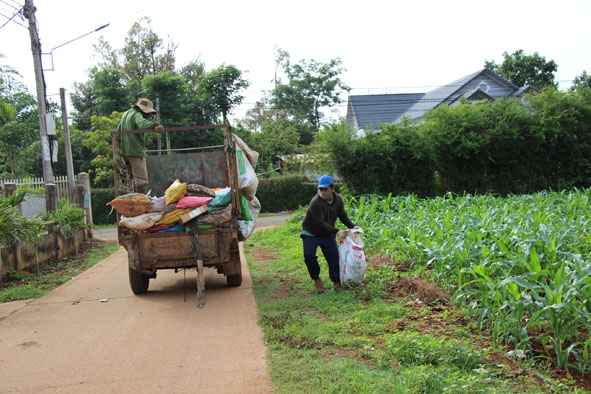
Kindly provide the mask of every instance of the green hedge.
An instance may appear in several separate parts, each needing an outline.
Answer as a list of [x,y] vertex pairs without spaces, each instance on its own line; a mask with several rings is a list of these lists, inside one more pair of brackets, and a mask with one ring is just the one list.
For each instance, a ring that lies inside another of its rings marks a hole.
[[114,198],[114,193],[113,189],[91,189],[91,199],[93,222],[95,225],[116,224],[116,212],[113,210],[111,213],[111,207],[106,204]]
[[381,124],[379,132],[360,139],[351,139],[349,130],[327,130],[318,134],[319,150],[329,153],[328,159],[349,189],[355,194],[403,195],[414,194],[420,197],[429,197],[450,192],[456,194],[493,194],[497,195],[528,194],[548,190],[564,190],[591,187],[591,89],[582,86],[572,91],[559,91],[553,88],[548,88],[528,97],[476,102],[462,100],[455,106],[442,105],[426,113],[424,120],[414,123],[406,120],[400,124]]
[[287,176],[265,179],[259,179],[259,181],[256,195],[261,204],[261,212],[274,213],[284,211],[290,211],[298,209],[301,206],[307,206],[316,192],[316,183],[303,182],[303,178],[298,176]]

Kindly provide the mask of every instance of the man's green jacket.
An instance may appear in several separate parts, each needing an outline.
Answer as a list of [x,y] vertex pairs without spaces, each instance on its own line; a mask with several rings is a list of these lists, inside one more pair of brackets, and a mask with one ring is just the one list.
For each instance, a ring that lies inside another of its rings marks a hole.
[[[145,133],[135,133],[133,134],[124,134],[120,135],[119,154],[126,156],[146,157]],[[141,111],[134,106],[124,113],[120,122],[117,128],[117,131],[127,131],[141,129],[153,129],[158,123],[149,119],[145,119]]]

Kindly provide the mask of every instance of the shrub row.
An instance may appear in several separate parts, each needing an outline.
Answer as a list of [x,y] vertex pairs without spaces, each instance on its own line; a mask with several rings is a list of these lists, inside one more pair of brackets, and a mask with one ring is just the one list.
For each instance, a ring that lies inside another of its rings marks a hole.
[[312,183],[304,182],[302,177],[296,176],[286,176],[266,179],[260,179],[256,195],[261,204],[261,212],[264,213],[296,210],[301,206],[306,206],[309,202],[316,192],[316,184]]
[[115,210],[111,211],[111,207],[106,204],[114,198],[114,191],[111,187],[107,189],[91,189],[91,199],[93,222],[96,225],[116,224],[116,215]]
[[319,139],[323,144],[319,152],[329,152],[333,168],[356,194],[414,194],[421,196],[443,195],[448,192],[477,194],[488,193],[501,195],[533,193],[544,190],[559,190],[591,187],[591,89],[563,92],[547,89],[522,101],[518,99],[473,102],[463,101],[455,106],[440,106],[427,113],[423,122],[413,124],[408,121],[398,125],[380,125],[380,132],[358,140],[350,140],[348,133],[328,131]]

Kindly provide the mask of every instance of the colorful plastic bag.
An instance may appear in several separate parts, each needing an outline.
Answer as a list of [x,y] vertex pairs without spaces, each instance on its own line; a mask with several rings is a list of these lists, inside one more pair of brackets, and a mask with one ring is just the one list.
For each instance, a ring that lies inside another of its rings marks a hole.
[[340,280],[342,284],[348,281],[357,282],[361,282],[365,279],[366,263],[366,259],[364,251],[364,246],[360,236],[363,231],[362,229],[349,229],[344,239],[340,240],[339,247],[339,258]]

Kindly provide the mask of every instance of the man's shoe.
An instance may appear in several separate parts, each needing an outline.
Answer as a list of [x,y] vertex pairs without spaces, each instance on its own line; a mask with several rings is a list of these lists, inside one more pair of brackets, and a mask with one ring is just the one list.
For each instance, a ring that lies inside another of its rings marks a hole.
[[324,290],[324,285],[321,279],[319,278],[314,280],[316,288],[318,294],[324,293],[325,289]]
[[336,292],[337,290],[337,292],[341,290],[342,287],[340,282],[334,282],[334,288]]

